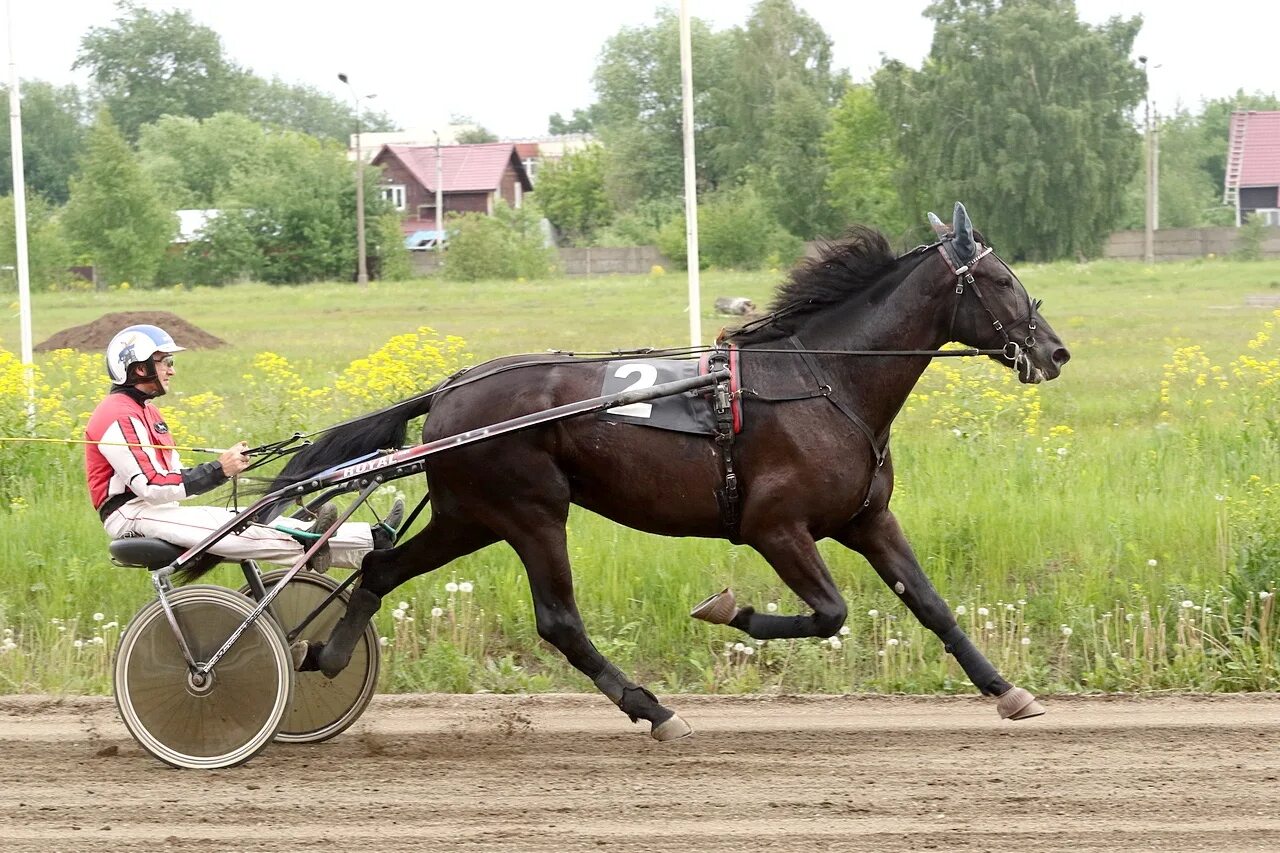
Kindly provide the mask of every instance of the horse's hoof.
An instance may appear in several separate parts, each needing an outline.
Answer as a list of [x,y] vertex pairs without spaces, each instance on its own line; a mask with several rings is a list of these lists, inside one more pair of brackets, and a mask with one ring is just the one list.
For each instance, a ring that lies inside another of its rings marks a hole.
[[1028,690],[1018,687],[1013,687],[999,697],[997,709],[1001,719],[1019,720],[1039,716],[1045,714],[1045,709]]
[[336,652],[332,645],[326,644],[315,654],[317,667],[326,678],[333,679],[344,670],[350,661],[350,654],[344,656]]
[[715,624],[729,624],[736,614],[738,610],[735,597],[731,589],[726,588],[720,592],[712,595],[695,606],[691,612],[690,616]]
[[661,724],[654,725],[651,731],[651,737],[660,742],[665,742],[680,739],[692,735],[692,729],[682,718],[674,714]]

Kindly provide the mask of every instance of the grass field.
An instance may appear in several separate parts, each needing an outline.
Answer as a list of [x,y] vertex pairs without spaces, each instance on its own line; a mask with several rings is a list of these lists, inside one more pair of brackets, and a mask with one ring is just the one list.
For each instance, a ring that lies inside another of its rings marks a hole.
[[[985,360],[946,360],[930,368],[895,429],[896,510],[926,569],[974,638],[1009,676],[1032,689],[1275,689],[1280,686],[1280,633],[1273,595],[1280,577],[1280,416],[1277,312],[1245,301],[1250,296],[1280,296],[1280,263],[1210,260],[1152,266],[1111,262],[1030,266],[1017,270],[1074,356],[1060,380],[1030,390]],[[675,275],[466,284],[419,281],[398,284],[204,288],[36,295],[35,340],[114,311],[165,309],[229,342],[228,348],[182,355],[166,411],[177,435],[207,445],[269,441],[297,428],[311,430],[387,401],[357,387],[365,377],[392,400],[426,384],[421,377],[470,360],[557,348],[579,351],[687,344],[686,279]],[[846,633],[830,639],[757,644],[731,630],[689,620],[690,605],[728,584],[746,601],[792,613],[801,606],[753,551],[723,542],[658,539],[576,511],[569,532],[580,606],[596,644],[619,665],[661,690],[971,690],[957,669],[859,557],[827,542],[822,549],[851,607]],[[105,692],[114,638],[150,593],[144,573],[112,567],[106,560],[106,538],[84,494],[79,447],[0,443],[0,692]],[[384,690],[586,690],[591,686],[536,637],[524,574],[507,546],[495,546],[404,586],[378,617],[388,653]],[[98,355],[63,355],[38,357],[42,380],[39,435],[68,437],[101,393]],[[707,273],[701,278],[704,339],[726,322],[710,310],[716,296],[746,296],[765,306],[780,273]],[[0,435],[22,435],[21,394],[11,357],[0,366]],[[0,355],[17,352],[16,296],[0,330]],[[223,568],[217,579],[235,586],[235,570]],[[421,494],[420,482],[398,482],[410,495]]]

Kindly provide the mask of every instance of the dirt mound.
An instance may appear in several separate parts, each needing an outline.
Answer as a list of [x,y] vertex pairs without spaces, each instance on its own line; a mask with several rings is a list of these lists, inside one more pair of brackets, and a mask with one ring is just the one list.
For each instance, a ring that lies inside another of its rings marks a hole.
[[89,352],[104,351],[112,338],[121,330],[131,325],[144,324],[156,325],[168,332],[181,347],[194,350],[219,348],[227,346],[226,342],[185,321],[173,313],[161,311],[111,312],[90,323],[62,330],[34,347],[36,352],[46,352],[66,348]]

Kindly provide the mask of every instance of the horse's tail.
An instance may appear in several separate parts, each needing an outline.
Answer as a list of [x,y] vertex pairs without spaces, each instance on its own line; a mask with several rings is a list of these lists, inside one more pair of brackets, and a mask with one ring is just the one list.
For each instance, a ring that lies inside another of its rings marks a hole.
[[[347,421],[325,430],[321,438],[295,454],[263,492],[269,493],[304,480],[324,470],[381,449],[399,447],[405,442],[407,425],[414,418],[429,412],[442,383],[428,392],[396,403],[388,407]],[[287,501],[281,501],[263,510],[258,514],[259,520],[267,520],[276,516]]]

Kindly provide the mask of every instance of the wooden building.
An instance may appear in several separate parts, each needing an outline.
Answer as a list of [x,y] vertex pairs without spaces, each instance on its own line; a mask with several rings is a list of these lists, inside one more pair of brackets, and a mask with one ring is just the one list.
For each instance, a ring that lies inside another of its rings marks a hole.
[[1232,114],[1229,133],[1227,165],[1224,192],[1224,203],[1235,208],[1237,226],[1257,216],[1269,225],[1280,225],[1280,111],[1237,111]]

